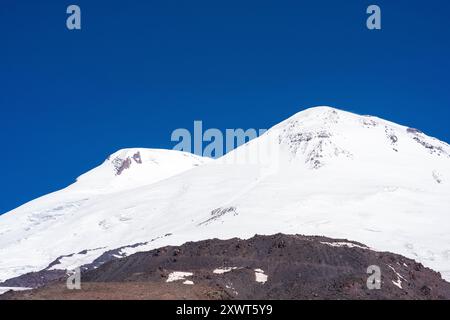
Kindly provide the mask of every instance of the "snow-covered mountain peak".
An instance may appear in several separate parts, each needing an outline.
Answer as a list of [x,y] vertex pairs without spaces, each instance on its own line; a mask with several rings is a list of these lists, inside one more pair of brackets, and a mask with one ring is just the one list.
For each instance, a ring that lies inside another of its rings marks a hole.
[[[211,160],[177,151],[146,149],[125,149],[112,154],[103,164],[83,175],[70,187],[35,200],[0,217],[0,281],[33,271],[43,270],[57,259],[52,268],[69,269],[92,262],[109,250],[116,250],[121,256],[158,247],[211,238],[247,238],[257,234],[284,233],[318,235],[359,241],[377,250],[399,253],[417,260],[437,270],[450,280],[450,218],[448,211],[450,204],[450,146],[415,129],[370,116],[362,116],[327,107],[318,107],[303,111],[273,127],[262,135],[228,153],[223,159]],[[259,160],[248,165],[232,159],[245,159],[247,155],[255,155]]]
[[190,153],[189,153],[172,150],[160,149],[132,148],[125,148],[127,149],[122,149],[112,154],[106,159],[104,164],[108,164],[113,170],[115,176],[125,175],[133,169],[139,170],[139,167],[144,167],[150,165],[163,166],[167,167],[172,166],[179,165],[183,162],[182,168],[183,167],[197,166],[209,160]]
[[333,108],[321,106],[304,110],[273,127],[269,132],[278,136],[278,140],[282,149],[287,149],[289,154],[287,158],[292,162],[303,162],[310,168],[316,169],[337,159],[344,160],[360,160],[367,164],[376,161],[387,161],[400,162],[405,161],[405,157],[418,157],[424,160],[430,156],[450,159],[450,145],[428,136],[419,130],[400,125],[374,116],[363,116]]
[[172,150],[137,148],[129,148],[120,150],[112,154],[99,166],[79,177],[75,185],[80,188],[115,190],[133,188],[153,183],[182,172],[206,163],[210,161],[210,158],[205,158],[188,153]]
[[320,132],[326,131],[330,133],[335,132],[342,132],[350,130],[354,127],[360,127],[371,128],[379,126],[386,126],[395,129],[402,129],[404,127],[395,123],[376,117],[368,115],[361,115],[326,106],[320,106],[303,110],[299,112],[282,122],[272,128],[275,130],[290,131],[295,130],[301,132],[311,131]]
[[329,107],[315,107],[303,111],[296,114],[273,128],[273,130],[278,132],[280,145],[288,149],[290,154],[290,159],[303,161],[308,167],[317,169],[324,164],[324,160],[341,155],[347,157],[352,158],[352,153],[343,146],[342,147],[335,137],[339,138],[340,127],[345,126],[351,126],[354,122],[354,115]]

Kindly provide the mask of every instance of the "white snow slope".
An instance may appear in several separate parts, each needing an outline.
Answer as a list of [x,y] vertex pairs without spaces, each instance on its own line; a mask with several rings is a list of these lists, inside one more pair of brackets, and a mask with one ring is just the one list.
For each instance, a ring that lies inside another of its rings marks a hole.
[[[450,281],[450,146],[419,131],[374,117],[357,115],[327,107],[316,107],[301,112],[272,128],[262,136],[213,161],[174,151],[136,149],[120,151],[112,156],[101,166],[82,176],[71,186],[28,203],[0,217],[0,281],[33,271],[44,269],[58,256],[74,254],[52,268],[69,269],[91,262],[105,251],[125,246],[120,255],[125,255],[158,247],[211,238],[248,238],[256,234],[270,234],[277,233],[318,235],[359,241],[376,250],[394,252],[414,259],[442,273],[443,277]],[[133,156],[140,151],[140,162]],[[134,247],[130,245],[148,242]],[[122,171],[124,161],[128,163]]]

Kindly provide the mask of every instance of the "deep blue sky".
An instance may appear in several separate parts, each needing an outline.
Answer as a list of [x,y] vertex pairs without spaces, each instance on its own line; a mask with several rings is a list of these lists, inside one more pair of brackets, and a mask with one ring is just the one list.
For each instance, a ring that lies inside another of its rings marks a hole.
[[[418,128],[445,141],[450,141],[450,18],[450,1],[360,0],[259,1],[234,0],[150,1],[78,0],[66,1],[2,0],[0,11],[0,105],[1,181],[0,214],[27,201],[70,184],[77,176],[99,164],[112,152],[124,147],[146,147],[171,148],[170,133],[176,128],[191,128],[194,120],[203,120],[205,127],[226,128],[268,128],[302,109],[317,105],[329,105],[363,114],[372,114]],[[65,25],[66,7],[76,3],[82,8],[82,31],[68,31]],[[370,31],[365,28],[366,7],[377,3],[382,9],[382,31]]]

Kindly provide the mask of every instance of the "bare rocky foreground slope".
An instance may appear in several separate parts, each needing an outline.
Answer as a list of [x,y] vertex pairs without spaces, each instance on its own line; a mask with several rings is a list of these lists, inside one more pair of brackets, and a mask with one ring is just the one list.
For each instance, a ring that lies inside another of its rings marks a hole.
[[[93,270],[83,272],[81,278],[81,290],[67,290],[64,277],[32,291],[6,292],[0,299],[450,299],[450,284],[442,279],[439,273],[431,270],[412,260],[396,254],[374,251],[357,242],[319,237],[277,234],[272,236],[256,236],[248,240],[235,239],[225,240],[208,240],[188,243],[175,247],[170,246],[146,252],[140,252],[124,258],[108,262]],[[369,290],[366,283],[369,276],[366,269],[371,265],[378,265],[381,270],[381,289]]]

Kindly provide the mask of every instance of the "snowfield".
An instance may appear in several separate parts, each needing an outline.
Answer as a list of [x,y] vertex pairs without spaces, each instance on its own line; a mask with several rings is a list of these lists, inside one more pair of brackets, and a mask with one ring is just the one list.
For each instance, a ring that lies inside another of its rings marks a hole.
[[357,241],[375,250],[395,252],[416,260],[441,273],[445,279],[450,280],[450,146],[419,131],[371,116],[362,116],[327,107],[316,107],[301,112],[273,127],[263,135],[236,149],[220,159],[212,160],[177,151],[138,149],[121,150],[111,156],[100,166],[82,176],[71,186],[28,203],[0,217],[0,282],[25,273],[44,269],[57,258],[66,256],[51,268],[72,269],[91,262],[106,251],[122,247],[121,256],[168,245],[179,245],[185,242],[214,238],[225,239],[234,237],[249,238],[256,234],[272,234],[276,233],[317,235]]

